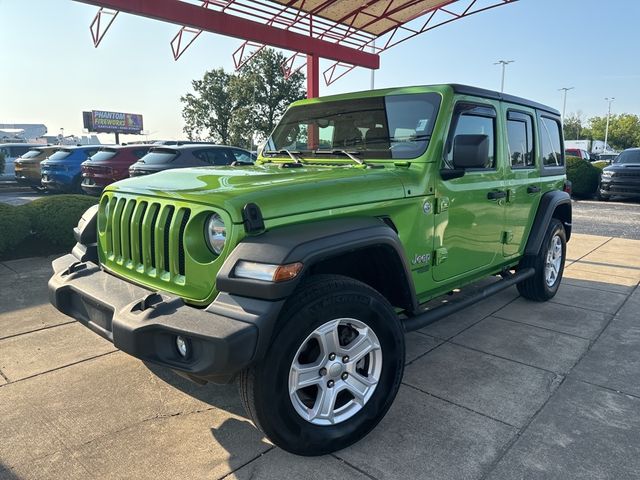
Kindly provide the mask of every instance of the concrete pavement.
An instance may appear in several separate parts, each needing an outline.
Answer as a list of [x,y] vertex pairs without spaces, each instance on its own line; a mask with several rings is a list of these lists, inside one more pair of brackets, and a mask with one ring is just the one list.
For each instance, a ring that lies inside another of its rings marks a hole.
[[570,243],[564,281],[557,296],[545,305],[521,300],[514,287],[407,337],[407,365],[403,385],[393,406],[379,426],[361,442],[336,454],[318,458],[298,458],[273,447],[247,420],[233,386],[198,386],[158,367],[149,367],[123,353],[47,305],[46,282],[50,273],[48,259],[27,259],[0,263],[0,479],[174,478],[283,479],[636,479],[640,473],[640,241],[576,234]]

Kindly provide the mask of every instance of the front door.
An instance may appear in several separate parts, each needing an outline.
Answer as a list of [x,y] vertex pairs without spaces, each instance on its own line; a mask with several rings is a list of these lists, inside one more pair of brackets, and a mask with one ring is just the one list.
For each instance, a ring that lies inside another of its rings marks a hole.
[[484,269],[502,259],[502,249],[501,245],[506,197],[503,163],[497,160],[502,158],[504,148],[501,142],[497,142],[497,113],[499,106],[498,102],[476,103],[458,102],[455,109],[442,163],[443,170],[453,170],[453,147],[456,135],[487,135],[489,140],[489,156],[484,168],[466,170],[464,176],[448,180],[441,178],[436,182],[435,251],[433,278],[438,282],[452,280],[459,276]]

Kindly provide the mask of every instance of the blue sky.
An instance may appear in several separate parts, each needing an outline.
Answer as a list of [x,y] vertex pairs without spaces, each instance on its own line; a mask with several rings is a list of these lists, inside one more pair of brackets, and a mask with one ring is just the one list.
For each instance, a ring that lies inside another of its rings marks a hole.
[[[69,0],[0,0],[0,123],[45,123],[53,134],[63,127],[66,133],[82,133],[82,110],[100,109],[144,114],[146,128],[154,139],[183,137],[180,96],[190,90],[191,79],[202,77],[205,70],[220,67],[233,70],[232,54],[241,41],[212,34],[203,34],[177,63],[173,59],[168,43],[178,30],[177,26],[123,14],[118,17],[99,48],[94,49],[88,28],[97,8]],[[567,113],[582,112],[584,117],[607,114],[604,97],[616,97],[612,111],[640,114],[640,64],[636,50],[640,0],[521,0],[515,3],[469,17],[434,30],[383,53],[381,57],[381,68],[376,74],[376,87],[454,82],[494,89],[500,89],[500,67],[492,64],[499,59],[516,60],[507,70],[505,91],[562,108],[561,87],[576,87],[568,96]],[[321,94],[339,93],[370,88],[369,70],[357,69],[329,87],[321,85]]]

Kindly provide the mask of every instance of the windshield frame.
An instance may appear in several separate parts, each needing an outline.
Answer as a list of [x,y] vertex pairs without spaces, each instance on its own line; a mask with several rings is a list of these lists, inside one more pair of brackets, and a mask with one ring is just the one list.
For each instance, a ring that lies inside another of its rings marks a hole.
[[[368,96],[304,103],[290,107],[267,140],[261,153],[262,161],[290,160],[289,156],[284,153],[288,150],[306,161],[318,163],[336,162],[354,164],[353,155],[365,162],[376,161],[386,162],[407,161],[415,161],[424,156],[429,147],[432,135],[437,123],[443,100],[443,94],[435,91],[391,93]],[[337,133],[349,129],[354,133],[354,142],[336,143]],[[310,124],[314,124],[317,138],[311,135],[311,141],[316,141],[315,148],[310,148],[306,127]],[[370,145],[381,144],[381,148],[367,148],[367,133],[377,130]],[[324,138],[319,130],[331,127],[330,139]],[[280,139],[291,140],[290,144],[276,145],[278,135]],[[335,122],[345,116],[349,117],[341,123]],[[297,138],[291,136],[291,131],[295,135],[296,128],[299,133]],[[404,131],[406,136],[399,135],[398,131]],[[355,137],[356,128],[359,132],[358,138]],[[327,118],[325,125],[320,122]],[[393,129],[393,134],[389,134],[389,129]]]

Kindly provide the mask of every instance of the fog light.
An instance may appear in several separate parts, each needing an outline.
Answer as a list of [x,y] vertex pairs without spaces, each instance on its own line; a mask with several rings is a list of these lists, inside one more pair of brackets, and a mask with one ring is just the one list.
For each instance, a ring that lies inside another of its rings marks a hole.
[[189,351],[189,344],[187,339],[183,337],[178,335],[177,337],[176,335],[176,346],[179,353],[183,358],[187,358],[190,352]]

